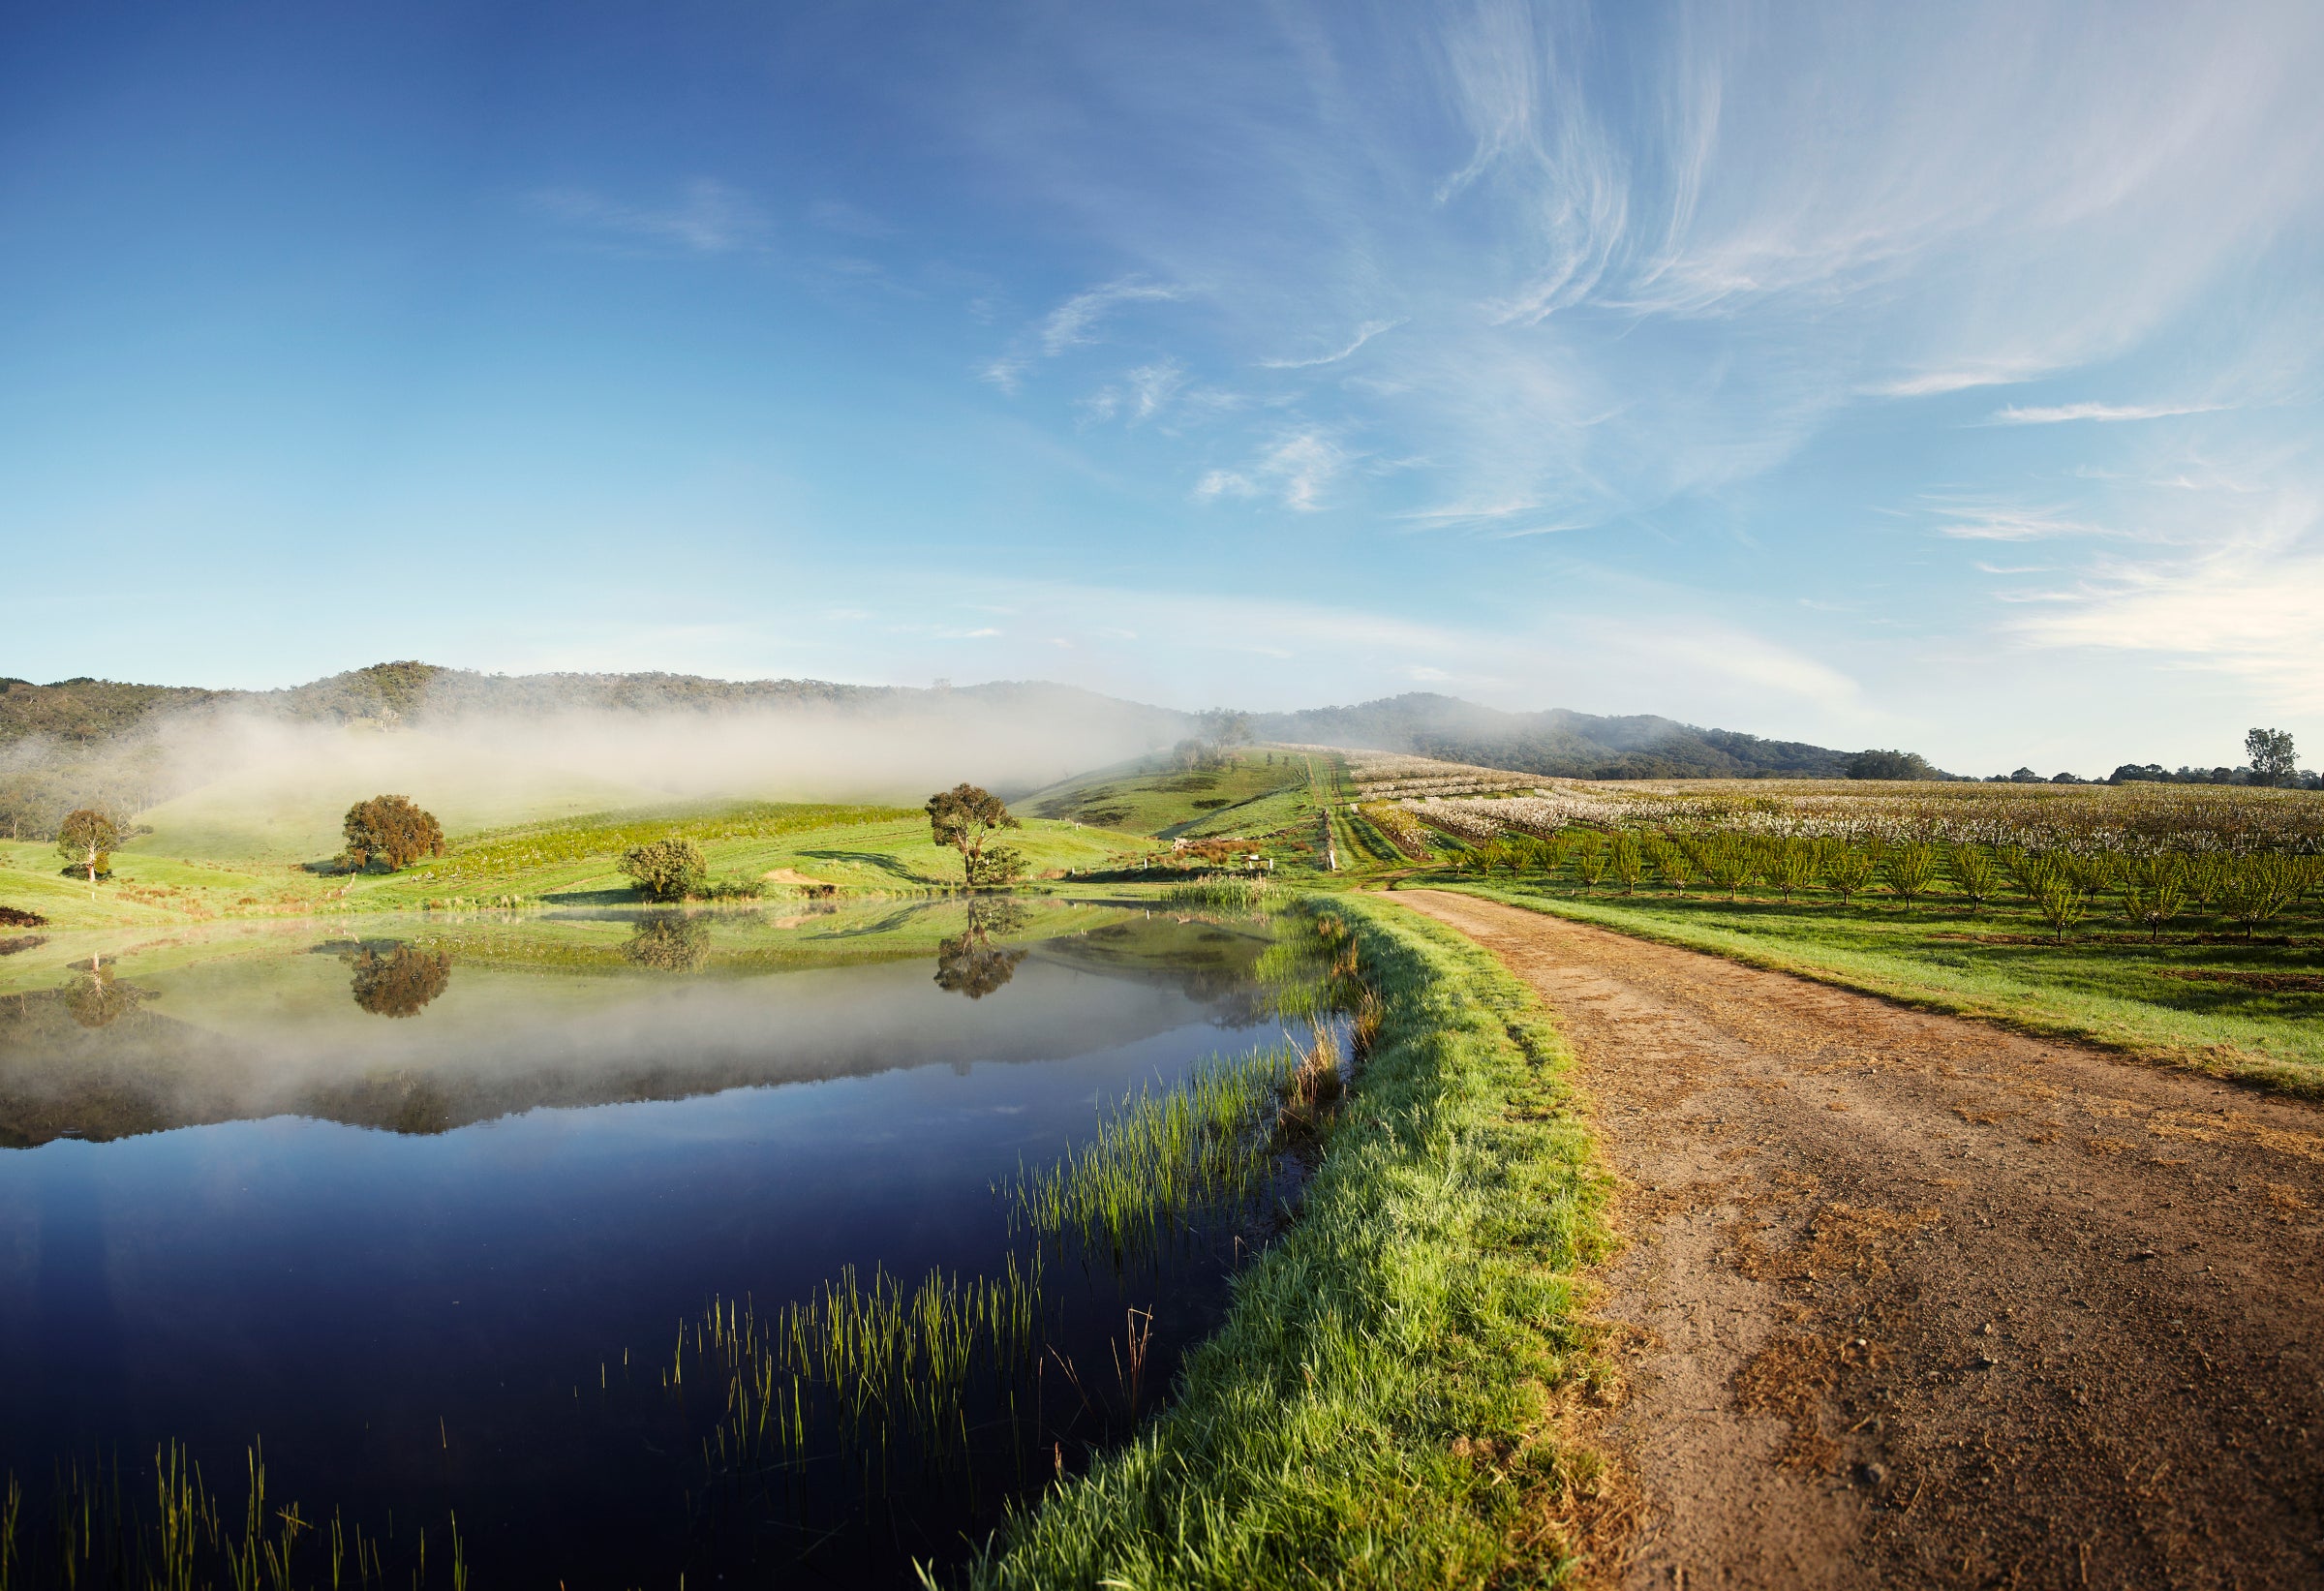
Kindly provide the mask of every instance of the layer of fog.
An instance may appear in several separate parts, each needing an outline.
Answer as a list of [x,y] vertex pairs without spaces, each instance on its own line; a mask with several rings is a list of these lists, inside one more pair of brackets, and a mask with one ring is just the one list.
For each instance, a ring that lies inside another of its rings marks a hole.
[[399,722],[316,722],[241,705],[169,715],[96,748],[29,740],[8,750],[0,771],[41,780],[54,803],[102,806],[130,817],[188,796],[200,806],[245,807],[254,820],[333,825],[351,801],[392,790],[439,811],[453,832],[533,815],[660,802],[734,799],[919,803],[932,792],[966,780],[1010,797],[1168,745],[1175,727],[1147,712],[1062,691],[1047,698],[993,701],[966,694],[892,703],[663,711],[566,710],[531,716],[485,712],[418,715]]

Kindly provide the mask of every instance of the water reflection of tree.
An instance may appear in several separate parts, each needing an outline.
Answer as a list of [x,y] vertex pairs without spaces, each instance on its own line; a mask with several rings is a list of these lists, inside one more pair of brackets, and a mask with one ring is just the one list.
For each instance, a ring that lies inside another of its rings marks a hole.
[[940,989],[977,1000],[1006,986],[1028,952],[994,944],[991,935],[1016,931],[1029,921],[1029,912],[1022,904],[1007,901],[972,902],[963,933],[940,941],[934,981]]
[[365,1012],[390,1018],[413,1017],[447,988],[451,963],[447,953],[419,951],[399,942],[383,952],[366,945],[350,959],[352,968],[352,993],[355,1003]]
[[87,964],[72,964],[80,975],[60,990],[66,1009],[79,1025],[89,1028],[105,1027],[137,1009],[147,993],[116,978],[114,969],[93,955]]
[[658,971],[688,973],[700,970],[709,953],[710,927],[707,921],[675,912],[647,913],[636,921],[631,939],[622,947],[624,956],[636,964]]

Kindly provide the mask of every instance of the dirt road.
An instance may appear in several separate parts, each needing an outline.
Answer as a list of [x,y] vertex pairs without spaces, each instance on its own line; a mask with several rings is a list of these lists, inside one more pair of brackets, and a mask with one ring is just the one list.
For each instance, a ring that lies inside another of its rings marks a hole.
[[1412,890],[1393,898],[1482,941],[1545,996],[1579,1052],[1604,1143],[1626,1183],[1620,1221],[1634,1241],[1608,1270],[1605,1313],[1632,1328],[1632,1387],[1608,1432],[1643,1491],[1644,1515],[1624,1577],[1629,1586],[2322,1586],[2324,1573],[2324,1110],[2234,1087],[1453,894]]

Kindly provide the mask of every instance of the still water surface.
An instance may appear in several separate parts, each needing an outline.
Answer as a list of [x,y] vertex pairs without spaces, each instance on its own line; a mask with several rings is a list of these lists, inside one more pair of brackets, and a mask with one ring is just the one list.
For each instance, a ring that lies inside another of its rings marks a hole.
[[[0,1036],[0,1465],[25,1481],[30,1520],[57,1462],[105,1455],[135,1471],[162,1441],[182,1441],[237,1511],[248,1447],[261,1442],[269,1495],[409,1537],[457,1515],[466,1560],[482,1584],[661,1585],[777,1571],[787,1583],[906,1583],[913,1558],[957,1561],[1006,1503],[1126,1432],[1223,1305],[1226,1274],[1257,1236],[1246,1219],[1218,1221],[1171,1255],[1121,1266],[1053,1253],[1044,1264],[1045,1343],[1011,1403],[986,1400],[953,1463],[815,1438],[811,1456],[740,1487],[703,1458],[706,1410],[661,1383],[677,1332],[718,1298],[769,1308],[809,1297],[849,1266],[916,1281],[933,1268],[978,1275],[1033,1256],[993,1187],[1090,1134],[1098,1103],[1282,1035],[1253,966],[1269,942],[1263,923],[1183,923],[1133,909],[1051,903],[981,920],[952,903],[872,916],[596,919],[445,928],[363,921],[360,938],[303,933],[166,943],[33,971],[12,963]],[[1143,1369],[1125,1372],[1122,1347],[1147,1330]]]

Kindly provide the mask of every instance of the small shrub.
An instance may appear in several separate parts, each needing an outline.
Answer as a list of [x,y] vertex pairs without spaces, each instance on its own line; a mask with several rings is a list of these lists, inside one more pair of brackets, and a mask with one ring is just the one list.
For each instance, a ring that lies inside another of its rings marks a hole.
[[1005,844],[995,843],[964,857],[966,880],[973,887],[999,887],[1012,884],[1022,878],[1027,870],[1026,860],[1018,848]]
[[764,895],[764,884],[759,880],[745,878],[726,878],[710,882],[695,892],[694,898],[707,901],[755,900]]
[[698,846],[689,841],[674,837],[638,845],[624,854],[619,868],[641,894],[658,901],[680,901],[702,891],[707,884],[707,862]]
[[1824,859],[1823,877],[1845,904],[1871,882],[1877,863],[1872,852],[1845,844],[1837,844]]
[[1271,893],[1271,887],[1262,878],[1220,873],[1206,875],[1190,882],[1174,885],[1164,892],[1164,900],[1170,903],[1216,910],[1238,911],[1256,910],[1264,905]]

